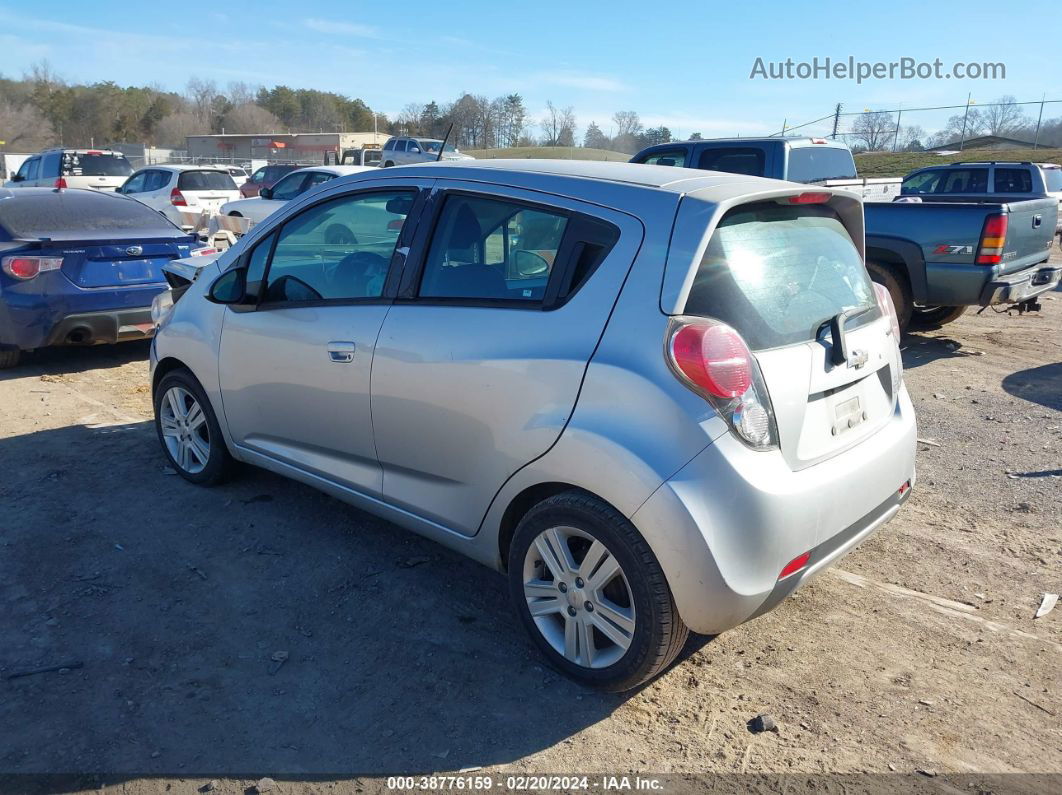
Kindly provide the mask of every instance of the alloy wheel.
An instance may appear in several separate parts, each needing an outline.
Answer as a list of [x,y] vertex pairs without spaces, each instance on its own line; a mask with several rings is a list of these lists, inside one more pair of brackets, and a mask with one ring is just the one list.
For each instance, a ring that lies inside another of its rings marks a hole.
[[180,386],[173,386],[164,394],[160,403],[159,418],[162,438],[172,459],[187,474],[196,474],[203,471],[210,459],[211,443],[208,423],[202,408],[194,395]]

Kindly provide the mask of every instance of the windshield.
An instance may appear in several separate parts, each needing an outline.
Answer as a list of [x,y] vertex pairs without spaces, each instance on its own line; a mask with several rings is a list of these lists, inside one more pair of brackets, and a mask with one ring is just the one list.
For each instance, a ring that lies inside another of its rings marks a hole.
[[86,153],[64,152],[62,160],[62,176],[128,176],[133,173],[133,169],[127,160],[121,154],[105,153]]
[[826,206],[783,206],[768,201],[736,208],[727,214],[716,229],[701,262],[685,308],[685,313],[715,318],[735,327],[754,351],[814,340],[823,323],[843,311],[874,304],[872,288],[857,248],[836,213]]
[[[424,152],[435,154],[439,153],[442,141],[436,140],[422,140],[417,141],[420,147]],[[444,151],[449,152],[457,152],[456,148],[452,143],[447,143]]]
[[97,237],[102,232],[128,233],[146,237],[153,236],[172,237],[183,236],[182,232],[157,211],[135,200],[97,191],[70,190],[60,192],[28,193],[0,201],[0,223],[13,238],[36,238],[55,237],[71,239],[79,233],[89,233]]
[[809,183],[835,179],[856,179],[856,169],[853,156],[848,149],[819,144],[812,144],[807,146],[793,147],[790,151],[786,179],[796,182]]

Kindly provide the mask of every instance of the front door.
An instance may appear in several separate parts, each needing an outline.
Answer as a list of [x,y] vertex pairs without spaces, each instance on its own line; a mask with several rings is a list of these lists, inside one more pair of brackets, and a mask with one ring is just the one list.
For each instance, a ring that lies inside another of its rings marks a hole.
[[361,190],[316,202],[286,220],[273,234],[261,240],[248,255],[248,290],[258,301],[253,307],[228,307],[222,333],[220,367],[225,415],[234,442],[241,447],[372,495],[380,492],[381,476],[373,443],[369,398],[369,380],[376,338],[392,300],[385,290],[390,267],[401,267],[395,249],[418,192],[412,187]]
[[432,199],[434,223],[421,222],[402,292],[383,324],[373,366],[373,420],[386,500],[458,533],[474,535],[495,493],[514,472],[547,451],[558,438],[573,410],[587,364],[599,340],[642,237],[641,223],[627,216],[560,197],[501,187],[484,194],[481,186],[453,184]]

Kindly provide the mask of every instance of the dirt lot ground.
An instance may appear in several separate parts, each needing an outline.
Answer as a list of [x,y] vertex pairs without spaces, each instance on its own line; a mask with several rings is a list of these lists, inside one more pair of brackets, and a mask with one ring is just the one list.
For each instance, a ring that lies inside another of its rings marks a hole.
[[[771,614],[709,641],[699,638],[671,671],[639,692],[620,697],[583,690],[547,669],[512,618],[500,576],[308,488],[253,469],[218,490],[197,490],[166,470],[151,428],[145,345],[42,352],[0,382],[0,773],[85,773],[84,786],[119,785],[129,792],[190,791],[212,777],[234,793],[271,774],[284,792],[323,775],[343,791],[363,786],[353,775],[482,769],[486,772],[877,772],[973,773],[1062,772],[1062,608],[1034,621],[1042,593],[1062,591],[1062,292],[1055,292],[1035,315],[970,314],[938,332],[908,336],[904,355],[920,428],[919,483],[911,503],[882,532]],[[752,735],[745,723],[762,711],[775,717],[780,731]],[[60,664],[70,669],[8,679],[13,672]],[[31,788],[30,779],[7,779],[11,788]]]

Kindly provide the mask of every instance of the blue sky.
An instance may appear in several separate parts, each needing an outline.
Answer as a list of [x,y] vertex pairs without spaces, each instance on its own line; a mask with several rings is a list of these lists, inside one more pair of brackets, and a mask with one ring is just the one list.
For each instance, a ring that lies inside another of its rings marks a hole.
[[[574,107],[581,126],[594,119],[607,132],[613,111],[637,110],[648,127],[664,124],[680,135],[770,134],[782,126],[827,115],[838,100],[851,110],[963,103],[968,91],[981,103],[1009,93],[1021,100],[1062,99],[1062,68],[1055,35],[1047,35],[1037,47],[1027,34],[997,35],[1001,29],[1033,31],[1035,21],[997,2],[969,1],[959,6],[897,0],[871,8],[858,4],[772,2],[638,4],[579,2],[352,2],[149,3],[92,1],[0,5],[0,74],[18,78],[33,62],[45,59],[67,81],[155,84],[180,91],[192,74],[215,79],[222,88],[230,81],[318,88],[361,98],[381,111],[394,115],[410,102],[450,101],[463,91],[492,96],[515,91],[523,95],[534,119],[539,118],[547,100]],[[1006,80],[820,80],[767,81],[748,77],[757,57],[770,61],[809,61],[814,57],[889,62],[905,57],[943,63],[1000,61],[1006,64]],[[948,113],[921,116],[919,122],[932,130]],[[1045,117],[1062,116],[1062,104],[1048,106]]]

